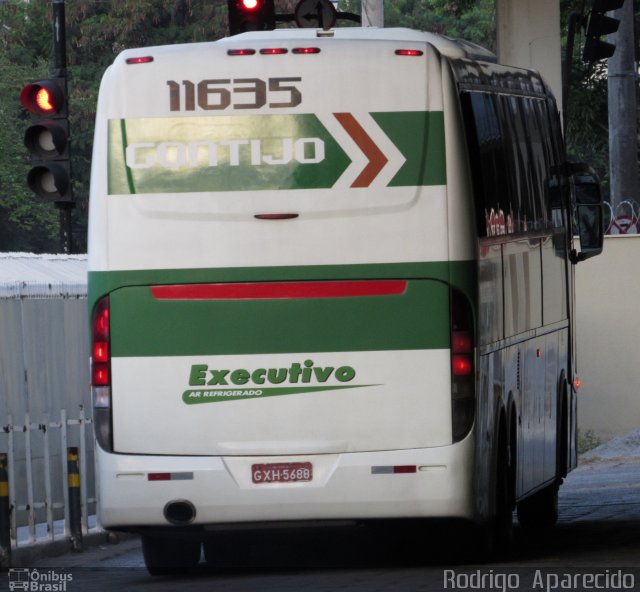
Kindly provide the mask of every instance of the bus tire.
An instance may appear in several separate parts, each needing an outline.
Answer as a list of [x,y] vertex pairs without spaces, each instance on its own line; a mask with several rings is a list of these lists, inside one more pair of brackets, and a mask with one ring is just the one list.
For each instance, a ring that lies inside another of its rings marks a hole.
[[143,535],[141,539],[144,562],[149,574],[153,576],[181,574],[196,566],[200,560],[201,548],[201,543],[196,540],[182,539],[147,535]]
[[513,518],[512,514],[514,508],[512,490],[511,465],[510,467],[506,435],[505,431],[501,431],[497,454],[497,458],[495,492],[495,513],[493,526],[495,545],[495,552],[502,555],[512,550],[514,538],[513,537]]
[[514,481],[512,477],[513,467],[509,461],[510,456],[507,444],[506,429],[502,418],[499,436],[495,472],[494,489],[495,503],[494,514],[489,522],[476,528],[474,560],[484,562],[507,556],[513,550],[514,540],[513,524],[514,494],[512,486]]
[[519,524],[525,529],[532,530],[538,530],[552,528],[556,523],[558,519],[558,491],[559,487],[555,482],[523,500],[517,504],[517,515]]

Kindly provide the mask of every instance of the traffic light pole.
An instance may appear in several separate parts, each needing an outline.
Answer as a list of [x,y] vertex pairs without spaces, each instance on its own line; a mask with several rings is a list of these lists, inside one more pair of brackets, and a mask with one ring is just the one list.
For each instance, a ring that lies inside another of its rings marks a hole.
[[582,15],[576,12],[572,12],[569,17],[568,24],[568,28],[565,55],[562,74],[562,121],[564,134],[566,135],[569,114],[570,92],[570,80],[573,67],[573,57],[575,37],[576,31],[582,20]]
[[[65,97],[68,97],[67,78],[66,31],[65,6],[64,0],[52,0],[53,26],[53,47],[55,76],[62,77],[65,88],[64,91]],[[71,253],[72,247],[72,223],[71,212],[75,205],[74,201],[56,201],[55,206],[59,209],[60,215],[60,241],[62,249],[64,253]]]
[[53,34],[54,68],[59,71],[58,76],[66,76],[67,59],[66,54],[66,32],[65,7],[64,0],[53,0],[52,4],[53,18]]

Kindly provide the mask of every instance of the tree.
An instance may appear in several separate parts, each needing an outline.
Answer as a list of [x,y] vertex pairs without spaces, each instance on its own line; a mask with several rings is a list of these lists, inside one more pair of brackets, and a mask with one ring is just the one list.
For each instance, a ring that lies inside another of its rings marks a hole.
[[[86,251],[86,226],[93,131],[99,83],[106,68],[123,48],[216,40],[226,34],[226,0],[66,0],[68,74],[69,82],[74,190],[77,206],[73,214],[74,251]],[[19,108],[18,97],[21,89],[29,80],[46,77],[52,65],[52,15],[50,2],[11,0],[0,4],[0,125],[3,131],[0,140],[0,250],[26,250],[40,252],[58,250],[58,213],[51,204],[37,203],[26,186],[29,158],[22,141],[29,117]]]
[[40,42],[43,38],[51,39],[50,31],[43,35],[42,22],[43,8],[41,4],[30,5],[24,2],[12,2],[0,6],[2,19],[0,23],[0,151],[2,157],[0,161],[0,250],[49,251],[54,250],[57,242],[57,212],[48,204],[36,202],[25,184],[29,166],[29,157],[23,142],[24,133],[29,117],[21,110],[18,99],[21,89],[27,81],[46,75],[46,65],[40,58],[43,48]]

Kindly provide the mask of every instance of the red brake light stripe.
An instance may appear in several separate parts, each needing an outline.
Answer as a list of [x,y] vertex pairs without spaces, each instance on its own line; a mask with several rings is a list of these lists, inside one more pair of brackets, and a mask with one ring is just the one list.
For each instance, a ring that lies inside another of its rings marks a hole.
[[163,286],[151,286],[151,292],[154,298],[161,300],[232,300],[279,299],[334,298],[397,295],[405,293],[407,282],[403,280],[380,280],[368,281],[289,282],[250,283],[230,284],[202,284]]

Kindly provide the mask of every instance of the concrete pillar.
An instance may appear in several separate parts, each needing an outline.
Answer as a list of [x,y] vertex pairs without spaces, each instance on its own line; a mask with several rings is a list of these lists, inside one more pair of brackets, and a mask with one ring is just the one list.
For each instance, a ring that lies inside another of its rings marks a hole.
[[610,178],[610,200],[616,214],[617,207],[622,201],[638,199],[639,191],[638,157],[637,148],[636,73],[634,38],[634,7],[633,2],[626,1],[622,8],[608,15],[620,19],[620,26],[616,34],[611,35],[608,40],[616,45],[615,54],[609,59],[608,66],[609,148]]
[[558,102],[558,108],[562,107],[562,83],[561,66],[562,62],[560,24],[560,0],[496,0],[498,60],[502,63],[539,71],[552,90]]
[[362,27],[377,27],[381,28],[384,27],[384,17],[383,0],[361,0]]

